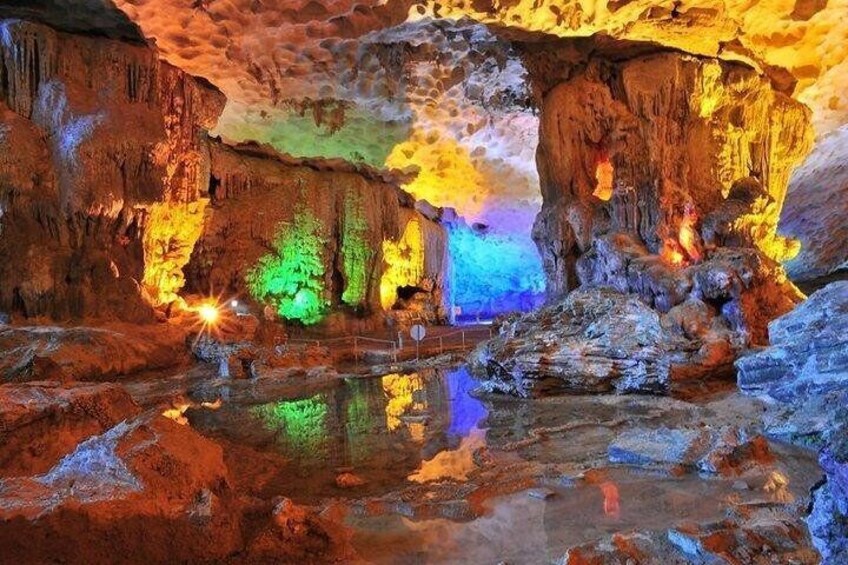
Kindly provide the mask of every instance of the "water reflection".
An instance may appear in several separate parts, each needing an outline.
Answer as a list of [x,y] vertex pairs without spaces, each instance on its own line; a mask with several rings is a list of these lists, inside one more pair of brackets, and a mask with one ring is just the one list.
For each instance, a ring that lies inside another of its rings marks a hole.
[[289,462],[288,474],[298,475],[298,492],[290,495],[322,496],[338,494],[335,478],[339,473],[352,471],[367,482],[362,488],[363,494],[371,494],[397,487],[408,480],[421,482],[449,478],[463,481],[474,468],[473,451],[485,444],[485,433],[481,425],[487,414],[485,406],[470,394],[475,384],[465,368],[448,371],[427,370],[407,375],[393,374],[378,378],[359,378],[340,381],[309,397],[285,399],[252,406],[233,402],[225,403],[220,409],[190,412],[191,423],[201,431],[265,451],[273,448]]

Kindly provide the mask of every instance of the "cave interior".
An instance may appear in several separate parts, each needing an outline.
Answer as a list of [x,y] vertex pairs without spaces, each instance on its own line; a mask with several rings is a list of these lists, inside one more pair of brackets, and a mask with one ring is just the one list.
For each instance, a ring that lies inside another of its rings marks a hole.
[[1,0],[0,22],[0,563],[146,563],[235,562],[673,564],[680,563],[848,563],[848,20],[848,0],[627,0],[450,0]]

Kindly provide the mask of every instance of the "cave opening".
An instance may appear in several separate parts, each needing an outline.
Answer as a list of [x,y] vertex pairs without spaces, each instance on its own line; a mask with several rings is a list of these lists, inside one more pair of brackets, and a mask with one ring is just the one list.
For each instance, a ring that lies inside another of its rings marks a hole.
[[405,286],[401,286],[397,288],[397,296],[399,300],[404,300],[404,301],[412,299],[416,294],[422,293],[426,293],[427,291],[420,287],[409,285]]

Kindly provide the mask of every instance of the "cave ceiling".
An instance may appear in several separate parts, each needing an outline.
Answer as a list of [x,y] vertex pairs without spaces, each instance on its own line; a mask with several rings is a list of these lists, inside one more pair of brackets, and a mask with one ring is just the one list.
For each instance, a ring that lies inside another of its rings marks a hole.
[[[233,141],[258,140],[295,155],[341,157],[374,165],[421,171],[409,190],[437,205],[454,205],[472,220],[527,229],[540,203],[534,156],[539,123],[526,84],[524,66],[509,40],[533,41],[597,35],[656,44],[696,54],[744,62],[764,72],[812,109],[815,132],[823,137],[848,121],[848,0],[703,0],[652,2],[638,0],[596,1],[490,0],[412,2],[408,0],[116,0],[47,0],[43,18],[65,21],[78,32],[87,20],[98,33],[135,40],[129,21],[156,44],[166,61],[212,82],[227,95],[229,101],[215,133]],[[32,2],[10,1],[2,10],[34,11]]]

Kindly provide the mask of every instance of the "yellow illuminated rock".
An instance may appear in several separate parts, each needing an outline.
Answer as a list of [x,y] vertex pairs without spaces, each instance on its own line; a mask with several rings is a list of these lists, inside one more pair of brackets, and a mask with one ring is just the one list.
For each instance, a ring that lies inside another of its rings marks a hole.
[[150,302],[156,306],[167,304],[179,300],[178,292],[186,285],[183,269],[188,262],[195,244],[201,235],[205,210],[209,199],[199,199],[191,203],[172,203],[164,202],[151,205],[148,209],[143,239],[144,257],[144,275],[142,283]]
[[386,166],[393,169],[406,170],[410,169],[418,172],[416,178],[403,186],[418,199],[423,199],[437,206],[455,206],[466,214],[473,216],[480,212],[488,189],[480,172],[475,169],[471,161],[469,152],[454,140],[435,131],[427,132],[415,130],[407,141],[396,145],[386,160]]
[[417,285],[424,275],[424,242],[420,223],[415,218],[408,222],[400,239],[396,242],[388,241],[383,241],[383,254],[386,267],[380,284],[381,298],[381,304],[385,310],[391,309],[398,297],[397,292],[399,287]]

